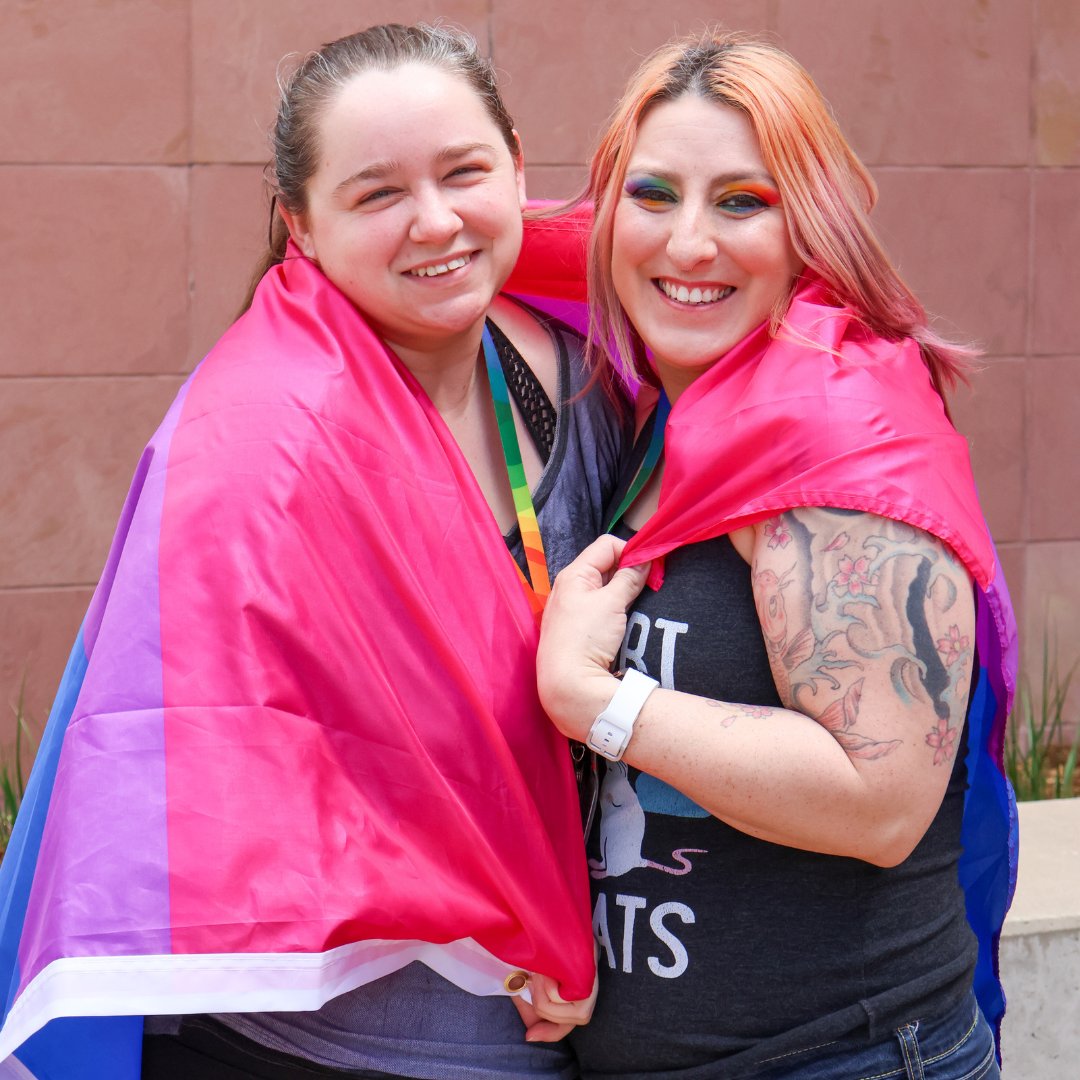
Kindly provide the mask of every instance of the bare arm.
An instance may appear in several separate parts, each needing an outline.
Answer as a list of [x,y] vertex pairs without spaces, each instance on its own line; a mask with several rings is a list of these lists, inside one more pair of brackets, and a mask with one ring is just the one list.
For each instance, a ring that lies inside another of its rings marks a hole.
[[[634,766],[668,782],[732,826],[772,842],[889,865],[903,861],[919,841],[939,807],[949,777],[966,708],[973,659],[974,609],[970,580],[945,546],[924,532],[873,515],[802,508],[755,526],[751,572],[758,614],[783,709],[718,702],[669,690],[654,691],[642,711],[625,757]],[[613,694],[614,682],[601,670],[618,649],[620,629],[610,618],[612,591],[626,593],[629,581],[581,588],[582,577],[568,569],[565,593],[558,585],[545,620],[539,671],[541,694],[549,713],[564,732],[579,739]],[[601,583],[610,566],[594,571]]]

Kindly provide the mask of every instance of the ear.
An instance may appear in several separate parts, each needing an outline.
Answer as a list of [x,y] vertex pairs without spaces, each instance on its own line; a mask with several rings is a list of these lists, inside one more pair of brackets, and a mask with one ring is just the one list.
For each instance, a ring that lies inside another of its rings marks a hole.
[[524,166],[524,156],[520,136],[516,129],[512,129],[512,134],[517,147],[517,154],[515,160],[515,169],[521,209],[524,210],[527,201]]
[[294,213],[285,209],[279,202],[277,206],[278,212],[285,223],[292,240],[309,259],[317,262],[317,254],[308,223],[306,214],[302,212]]

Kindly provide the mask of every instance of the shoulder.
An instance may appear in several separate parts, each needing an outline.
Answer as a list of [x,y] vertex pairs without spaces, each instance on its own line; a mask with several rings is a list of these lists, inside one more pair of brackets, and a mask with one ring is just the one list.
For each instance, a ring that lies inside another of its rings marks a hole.
[[224,410],[249,409],[255,411],[290,406],[317,409],[327,395],[328,383],[341,373],[343,349],[327,348],[324,340],[317,340],[310,327],[284,324],[277,335],[267,332],[264,319],[256,318],[249,312],[236,321],[217,342],[196,368],[189,381],[187,417],[197,417]]
[[[945,541],[915,525],[864,511],[817,506],[791,509],[754,524],[753,563],[755,576],[762,567],[780,568],[803,562],[812,574],[818,590],[880,606],[886,602],[886,579],[881,572],[887,567],[905,567],[901,577],[919,579],[920,587],[929,591],[936,581],[951,594],[970,587],[971,576]],[[894,602],[906,594],[902,589],[888,599]]]
[[559,400],[560,369],[560,353],[555,336],[539,315],[530,309],[504,296],[495,296],[490,309],[490,317],[515,347],[540,382],[550,400],[555,401]]

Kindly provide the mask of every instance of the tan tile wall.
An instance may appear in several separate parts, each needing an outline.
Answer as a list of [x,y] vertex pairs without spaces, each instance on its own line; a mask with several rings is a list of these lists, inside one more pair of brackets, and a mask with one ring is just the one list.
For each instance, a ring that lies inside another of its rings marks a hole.
[[181,380],[230,320],[265,232],[266,204],[260,181],[279,59],[375,21],[444,17],[467,27],[493,52],[524,141],[531,194],[565,196],[580,183],[591,143],[636,60],[666,37],[723,16],[728,26],[771,34],[810,68],[881,185],[877,220],[903,272],[945,326],[987,348],[986,370],[955,405],[960,425],[971,439],[983,497],[1035,657],[1045,618],[1057,622],[1064,659],[1080,653],[1080,323],[1075,302],[1080,244],[1080,6],[1070,0],[726,0],[546,0],[228,0],[8,0],[0,6],[0,132],[0,245],[0,708],[5,714],[26,671],[30,713],[43,719],[107,546],[137,455]]

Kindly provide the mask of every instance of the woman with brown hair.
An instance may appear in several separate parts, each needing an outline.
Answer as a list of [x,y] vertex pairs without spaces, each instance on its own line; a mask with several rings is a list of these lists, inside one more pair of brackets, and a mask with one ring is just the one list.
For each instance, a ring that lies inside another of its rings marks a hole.
[[628,433],[602,392],[586,389],[581,336],[501,292],[521,248],[524,184],[522,150],[488,64],[467,35],[443,27],[381,25],[328,44],[305,59],[284,86],[274,136],[278,247],[246,310],[191,376],[140,463],[110,557],[70,664],[0,879],[6,1005],[0,1052],[22,1076],[138,1077],[570,1077],[575,1069],[560,1035],[589,1016],[595,974],[579,810],[568,746],[542,715],[533,678],[539,612],[554,573],[600,532]]

